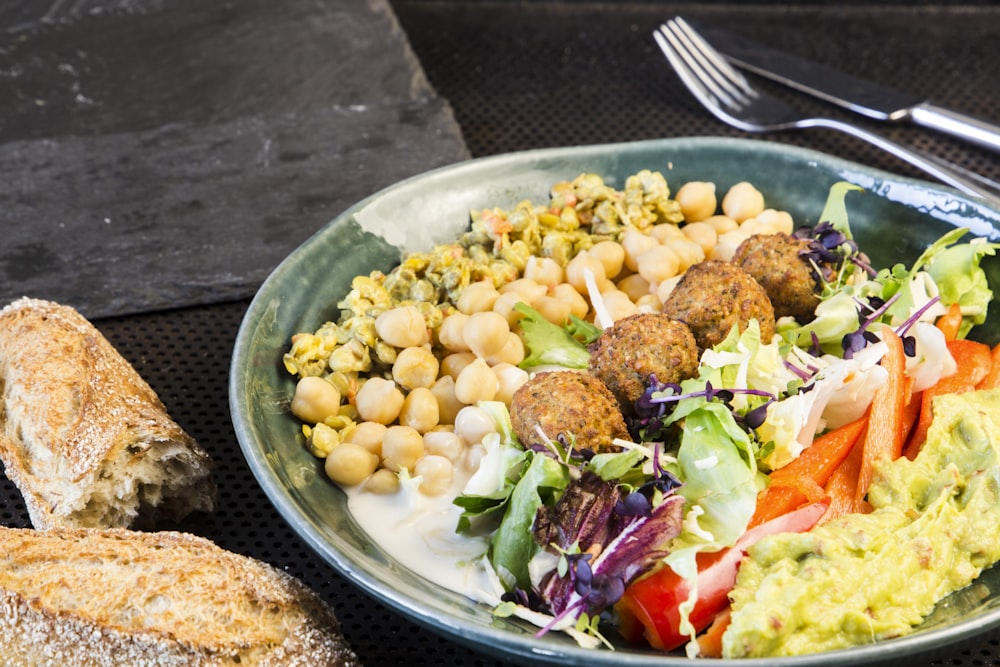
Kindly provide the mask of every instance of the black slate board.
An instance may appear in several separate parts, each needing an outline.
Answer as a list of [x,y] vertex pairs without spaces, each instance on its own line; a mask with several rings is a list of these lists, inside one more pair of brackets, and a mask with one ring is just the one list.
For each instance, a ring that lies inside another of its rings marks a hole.
[[432,90],[389,6],[378,0],[350,0],[342,2],[181,0],[116,3],[112,10],[96,0],[39,7],[29,1],[0,9],[0,160],[0,305],[24,294],[72,304],[90,318],[229,300],[249,296],[282,258],[340,211],[373,192],[402,178],[469,157],[448,103]]

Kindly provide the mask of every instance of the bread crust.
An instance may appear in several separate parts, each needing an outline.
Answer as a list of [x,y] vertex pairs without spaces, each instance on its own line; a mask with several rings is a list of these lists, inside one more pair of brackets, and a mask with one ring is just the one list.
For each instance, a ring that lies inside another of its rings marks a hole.
[[101,667],[113,665],[283,667],[299,665],[354,667],[361,665],[341,635],[334,613],[318,596],[293,577],[265,563],[222,549],[204,538],[177,532],[139,532],[122,529],[56,529],[41,531],[0,527],[0,660],[23,666],[62,665]]
[[37,528],[153,526],[160,517],[177,520],[194,510],[212,510],[216,493],[210,457],[170,416],[153,390],[90,322],[69,306],[23,297],[0,310],[0,453],[7,475],[22,493],[33,525]]

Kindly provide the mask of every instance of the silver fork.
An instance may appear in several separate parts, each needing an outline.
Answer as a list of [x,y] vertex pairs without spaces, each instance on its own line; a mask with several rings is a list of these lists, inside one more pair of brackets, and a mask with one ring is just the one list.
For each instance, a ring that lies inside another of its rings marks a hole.
[[717,118],[739,129],[754,133],[818,127],[840,131],[868,142],[911,164],[960,191],[981,198],[994,207],[1000,207],[1000,184],[945,160],[902,145],[857,126],[834,119],[807,116],[767,93],[756,89],[686,22],[680,16],[668,21],[653,33],[655,39],[679,77],[696,98]]

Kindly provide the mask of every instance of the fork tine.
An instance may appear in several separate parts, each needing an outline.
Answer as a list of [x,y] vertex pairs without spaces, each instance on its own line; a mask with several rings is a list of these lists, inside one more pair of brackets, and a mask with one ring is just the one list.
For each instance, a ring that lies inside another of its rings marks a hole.
[[713,94],[706,89],[699,76],[692,71],[668,40],[672,41],[672,36],[665,26],[661,26],[659,30],[654,31],[653,35],[655,40],[668,60],[675,72],[685,85],[701,100],[713,100]]
[[654,37],[657,41],[679,76],[689,88],[696,87],[701,93],[700,97],[718,106],[720,105],[738,109],[741,105],[719,82],[692,54],[690,49],[672,29],[672,25],[668,22],[660,27],[659,31],[654,33]]
[[750,97],[756,97],[757,92],[737,69],[728,63],[730,62],[701,36],[689,23],[679,16],[673,19],[674,24],[687,39],[688,43],[696,49],[696,55],[711,63],[716,72],[737,88]]
[[[758,94],[742,75],[738,72],[707,42],[685,20],[678,16],[666,24],[676,38],[675,47],[683,51],[682,55],[687,54],[686,61],[700,73],[705,85],[710,87],[719,94],[718,89],[724,91],[723,96],[729,105],[737,108],[752,102]],[[683,49],[677,45],[677,41],[683,45]]]

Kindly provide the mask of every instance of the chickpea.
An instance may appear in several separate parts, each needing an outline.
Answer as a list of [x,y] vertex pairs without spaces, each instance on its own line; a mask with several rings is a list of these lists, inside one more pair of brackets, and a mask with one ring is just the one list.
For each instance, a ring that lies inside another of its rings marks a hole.
[[376,332],[381,339],[394,347],[403,348],[427,345],[430,341],[430,337],[425,320],[419,309],[414,306],[401,306],[386,311],[379,315],[375,321]]
[[330,452],[325,460],[324,467],[325,472],[330,479],[341,486],[355,486],[366,480],[376,469],[380,458],[361,446],[353,443],[342,443]]
[[657,284],[678,274],[680,264],[680,260],[677,255],[669,246],[658,245],[643,253],[638,259],[638,264],[637,268],[638,274],[652,284]]
[[523,274],[526,279],[532,280],[540,285],[549,286],[557,284],[563,281],[564,277],[564,272],[562,267],[553,259],[549,257],[543,257],[531,256],[527,260]]
[[506,319],[510,328],[514,326],[525,316],[513,308],[518,303],[528,303],[521,293],[515,292],[503,292],[494,304],[493,311]]
[[403,394],[393,381],[378,377],[373,377],[365,381],[357,392],[355,400],[355,406],[362,420],[377,422],[383,424],[389,424],[396,420],[404,400]]
[[504,403],[509,406],[511,402],[514,392],[529,379],[529,374],[524,370],[513,364],[507,363],[500,363],[493,366],[492,369],[498,380],[498,388],[495,399]]
[[725,261],[731,261],[738,247],[749,235],[741,227],[735,230],[721,234],[715,247],[709,255],[709,259],[715,259]]
[[589,251],[592,257],[596,258],[604,266],[605,276],[610,279],[616,278],[621,272],[624,266],[625,250],[621,244],[613,241],[600,241],[593,246]]
[[524,361],[525,353],[524,343],[519,335],[513,332],[509,332],[507,336],[507,342],[498,354],[492,355],[485,360],[490,367],[494,367],[498,364],[505,363],[516,365]]
[[491,415],[481,408],[470,405],[465,407],[460,411],[455,420],[455,433],[469,446],[481,443],[486,435],[497,432],[496,424]]
[[453,479],[453,465],[451,461],[443,456],[427,455],[418,460],[415,467],[415,476],[422,478],[418,489],[423,493],[430,496],[441,495],[450,489]]
[[409,426],[422,434],[429,431],[438,425],[440,412],[437,398],[429,388],[419,387],[410,392],[405,398],[398,418],[401,425]]
[[410,426],[394,425],[387,429],[382,445],[382,462],[384,467],[398,473],[403,468],[413,471],[417,462],[424,454],[424,444],[422,435]]
[[718,235],[715,229],[712,225],[705,222],[694,222],[686,225],[681,229],[687,238],[700,246],[706,256],[716,244]]
[[498,379],[484,359],[477,359],[462,370],[455,382],[455,396],[459,401],[470,405],[480,401],[488,401],[494,399],[499,386]]
[[739,225],[736,221],[724,215],[715,215],[705,220],[704,223],[711,226],[715,231],[717,236],[737,229]]
[[471,363],[477,358],[475,354],[471,352],[459,352],[448,355],[442,359],[440,367],[440,375],[443,376],[447,375],[456,380],[463,369]]
[[764,210],[764,199],[762,194],[751,184],[747,182],[741,182],[732,186],[725,195],[722,202],[722,209],[724,214],[739,223],[758,215]]
[[510,282],[502,286],[499,290],[501,294],[505,294],[513,292],[521,295],[524,301],[530,305],[537,297],[546,293],[547,289],[546,285],[539,283],[532,279],[524,277]]
[[627,268],[632,271],[638,271],[638,258],[644,253],[654,247],[659,246],[659,241],[651,236],[645,234],[634,228],[628,228],[621,237],[621,244],[626,253],[624,263]]
[[411,347],[400,351],[392,368],[392,375],[397,384],[408,389],[431,386],[437,378],[439,370],[439,361],[430,350],[422,347]]
[[683,185],[676,193],[675,197],[687,222],[696,222],[704,220],[714,214],[717,208],[716,187],[714,183],[709,182],[691,181]]
[[650,236],[657,240],[662,245],[672,239],[685,237],[683,233],[677,225],[669,223],[662,223],[653,227],[650,231]]
[[650,283],[639,274],[631,274],[619,281],[617,285],[618,289],[627,294],[632,301],[636,302],[644,296],[650,294]]
[[683,273],[691,266],[704,260],[705,258],[705,253],[701,246],[686,237],[682,237],[669,240],[665,245],[674,251],[679,260],[678,273]]
[[657,287],[655,296],[661,303],[665,303],[670,294],[683,277],[681,274],[672,278],[662,281]]
[[426,454],[430,455],[443,456],[453,462],[459,460],[465,451],[465,445],[460,437],[454,431],[434,430],[424,434],[424,446]]
[[344,443],[350,443],[360,445],[377,456],[381,456],[381,449],[382,443],[387,427],[383,424],[376,422],[365,421],[358,424],[348,432],[344,439]]
[[396,493],[399,489],[399,480],[396,473],[386,468],[382,468],[375,471],[368,479],[363,490],[380,495],[388,495]]
[[483,459],[486,455],[486,448],[481,444],[475,444],[468,447],[461,463],[466,470],[474,472],[480,468]]
[[586,317],[590,308],[588,301],[569,283],[561,283],[550,290],[550,296],[565,302],[569,305],[571,314],[582,319]]
[[605,307],[612,320],[616,321],[633,314],[636,312],[636,306],[626,293],[616,289],[601,293]]
[[592,272],[599,291],[607,281],[603,263],[591,255],[589,251],[585,250],[578,253],[566,266],[566,280],[581,294],[588,294],[585,277],[587,269]]
[[768,208],[761,212],[756,218],[760,222],[772,228],[774,232],[784,233],[791,236],[794,230],[794,222],[791,214],[786,211],[780,211],[772,208]]
[[340,408],[341,394],[331,383],[318,376],[310,376],[300,379],[297,383],[290,407],[292,414],[304,422],[318,423],[329,417],[337,414]]
[[509,325],[504,317],[491,311],[472,313],[463,331],[463,338],[470,349],[477,357],[486,358],[499,352],[507,342],[507,336],[510,331]]
[[469,351],[462,334],[463,329],[469,318],[465,313],[456,312],[443,319],[438,331],[438,339],[442,347],[449,352],[464,352]]
[[536,300],[533,306],[546,320],[554,324],[561,326],[568,320],[571,312],[571,305],[566,301],[549,295],[545,295]]
[[748,236],[759,235],[769,235],[774,233],[775,231],[771,226],[754,217],[741,222],[739,229]]
[[[656,294],[645,294],[635,302],[637,312],[650,313],[657,313],[662,312],[662,308],[663,304]],[[679,281],[679,276],[660,284],[669,283],[674,280]]]
[[430,389],[438,403],[439,424],[453,424],[458,413],[465,405],[455,397],[455,380],[449,375],[443,375]]
[[470,284],[464,288],[458,299],[456,306],[460,312],[470,315],[474,313],[488,311],[492,309],[495,302],[500,295],[491,280],[483,280]]

